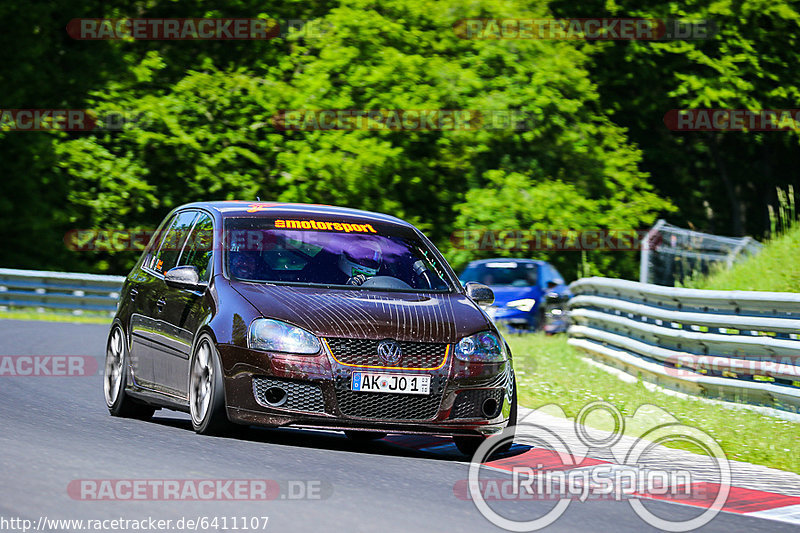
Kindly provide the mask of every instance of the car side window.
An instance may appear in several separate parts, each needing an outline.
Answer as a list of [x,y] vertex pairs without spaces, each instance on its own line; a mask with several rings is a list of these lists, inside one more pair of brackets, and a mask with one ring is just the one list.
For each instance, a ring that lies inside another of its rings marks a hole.
[[549,265],[552,275],[552,281],[558,285],[561,285],[565,283],[565,282],[562,275],[551,265]]
[[148,245],[145,258],[142,263],[142,268],[153,269],[155,265],[155,261],[154,260],[164,240],[168,230],[175,219],[174,215],[163,222],[159,227],[158,231],[153,235],[149,244]]
[[198,211],[184,211],[175,216],[159,248],[157,253],[153,255],[149,268],[159,273],[163,274],[175,266],[180,255],[194,220],[198,215]]
[[178,266],[194,266],[198,271],[200,281],[208,281],[210,273],[210,263],[213,251],[213,226],[212,217],[202,212],[196,221],[184,247]]
[[555,268],[548,264],[544,264],[542,268],[543,274],[543,285],[550,288],[563,284],[564,280],[560,274]]

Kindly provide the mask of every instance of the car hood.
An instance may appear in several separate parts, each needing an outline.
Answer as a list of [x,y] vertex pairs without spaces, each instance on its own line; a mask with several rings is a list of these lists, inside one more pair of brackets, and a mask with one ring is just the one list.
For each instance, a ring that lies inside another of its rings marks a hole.
[[526,298],[532,298],[538,301],[541,291],[535,286],[520,287],[502,286],[490,286],[494,294],[495,298],[494,306],[503,307],[510,301]]
[[332,337],[382,339],[389,338],[404,341],[453,343],[463,337],[489,328],[490,324],[485,316],[472,301],[462,294],[430,293],[411,293],[290,286],[284,286],[242,282],[233,284],[234,289],[252,304],[263,316],[287,322],[301,327],[317,335]]

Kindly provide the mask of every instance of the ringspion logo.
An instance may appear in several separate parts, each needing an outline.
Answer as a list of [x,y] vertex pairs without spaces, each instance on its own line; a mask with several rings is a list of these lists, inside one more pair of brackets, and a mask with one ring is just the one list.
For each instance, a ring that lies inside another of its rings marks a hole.
[[[680,423],[674,416],[656,406],[642,405],[629,417],[624,416],[615,405],[597,400],[586,405],[579,411],[569,429],[554,429],[538,422],[538,416],[568,419],[562,408],[556,405],[543,406],[520,419],[515,430],[509,427],[499,435],[488,438],[479,447],[471,461],[468,480],[454,484],[454,497],[471,499],[480,513],[493,524],[509,531],[536,531],[551,525],[563,515],[571,503],[598,500],[626,501],[644,522],[657,529],[676,532],[691,531],[708,523],[720,512],[730,493],[731,467],[719,443],[703,431]],[[534,460],[526,466],[511,466],[512,480],[480,479],[485,464],[494,451],[510,441],[531,444]],[[663,443],[680,442],[702,451],[708,463],[700,479],[691,471],[663,459]],[[536,508],[536,516],[525,521],[504,516],[487,503],[500,500],[555,500],[555,505]],[[695,516],[662,518],[643,505],[642,499],[666,499],[688,503],[700,511]],[[615,430],[599,434],[587,428],[586,421],[611,418]],[[599,452],[611,457],[611,461],[595,459],[588,454]],[[626,426],[634,427],[635,436],[626,436]]]

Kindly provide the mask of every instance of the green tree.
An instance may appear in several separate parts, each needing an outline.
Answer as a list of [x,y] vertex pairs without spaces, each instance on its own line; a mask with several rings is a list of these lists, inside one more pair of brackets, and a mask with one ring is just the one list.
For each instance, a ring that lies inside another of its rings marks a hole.
[[[200,53],[193,57],[164,44],[126,55],[129,69],[92,95],[92,106],[102,114],[116,111],[140,118],[120,132],[101,133],[63,142],[58,149],[60,169],[71,183],[69,201],[88,225],[106,226],[152,224],[171,207],[196,199],[253,198],[338,204],[392,213],[418,224],[445,248],[452,230],[484,223],[491,211],[480,213],[483,200],[491,204],[492,191],[520,205],[496,218],[511,227],[552,224],[562,227],[641,227],[670,205],[650,192],[646,175],[638,169],[641,154],[606,116],[587,71],[588,56],[573,42],[471,40],[459,39],[452,27],[460,18],[546,16],[544,5],[531,10],[522,3],[484,0],[467,5],[451,0],[423,6],[409,0],[359,1],[327,5],[315,15],[331,30],[316,39],[300,34],[258,45],[265,48],[263,58],[231,53]],[[438,109],[515,110],[536,119],[526,130],[482,129],[467,131],[280,131],[271,119],[281,109]],[[611,259],[616,272],[632,275],[633,263]],[[122,258],[110,268],[122,269],[131,258]],[[543,204],[530,203],[547,194],[555,195]],[[175,67],[176,57],[184,61],[182,70]],[[457,264],[467,259],[453,252]],[[262,16],[282,16],[273,11]]]
[[684,226],[689,225],[723,234],[752,234],[760,236],[769,228],[767,205],[777,205],[776,188],[800,182],[795,170],[800,162],[797,132],[749,132],[707,133],[669,132],[662,121],[665,113],[671,109],[713,108],[732,109],[795,109],[800,96],[800,76],[793,67],[800,59],[798,36],[800,16],[796,2],[756,0],[692,0],[685,2],[658,2],[650,0],[591,0],[578,3],[556,0],[549,2],[555,14],[564,17],[640,17],[712,22],[718,30],[707,40],[587,42],[583,49],[592,56],[591,77],[597,82],[603,107],[611,111],[612,120],[628,130],[630,139],[643,149],[642,169],[652,174],[652,182],[659,194],[674,199],[678,210],[671,221]]

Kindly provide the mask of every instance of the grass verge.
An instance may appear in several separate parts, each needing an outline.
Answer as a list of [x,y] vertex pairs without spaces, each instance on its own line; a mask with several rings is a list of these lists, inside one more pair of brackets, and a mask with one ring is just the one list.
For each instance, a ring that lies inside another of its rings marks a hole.
[[50,311],[41,312],[26,310],[8,310],[4,311],[0,311],[0,319],[29,320],[36,320],[56,322],[88,323],[95,324],[110,324],[112,319],[106,315],[96,315],[90,314],[80,315],[76,315],[68,313],[61,313]]
[[[625,417],[632,416],[639,406],[655,406],[669,412],[683,424],[705,431],[720,444],[729,459],[738,460],[793,472],[800,473],[800,457],[797,452],[800,423],[774,418],[744,409],[732,409],[694,398],[683,398],[647,389],[642,382],[628,383],[611,374],[584,361],[581,352],[568,345],[564,335],[550,337],[537,334],[506,337],[513,351],[520,404],[531,409],[551,404],[558,404],[569,417],[574,417],[584,405],[597,400],[604,400],[616,406]],[[613,430],[610,417],[595,420],[591,417],[586,421],[587,425],[607,430]],[[685,449],[697,453],[699,449],[685,447],[679,442],[666,442],[666,446]],[[637,426],[626,425],[626,434],[636,435]]]
[[723,290],[744,290],[790,292],[800,292],[800,252],[800,224],[767,243],[761,252],[733,265],[730,269],[714,272],[708,276],[685,281],[684,286],[689,288]]

